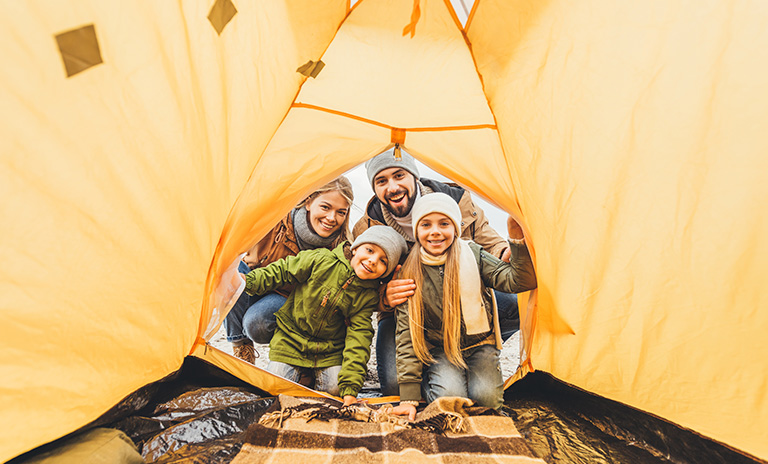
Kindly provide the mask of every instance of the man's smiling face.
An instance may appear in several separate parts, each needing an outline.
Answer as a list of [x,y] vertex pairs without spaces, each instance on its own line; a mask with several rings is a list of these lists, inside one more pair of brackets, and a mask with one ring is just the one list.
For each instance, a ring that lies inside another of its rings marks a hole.
[[387,209],[396,217],[405,217],[410,213],[416,198],[416,179],[411,173],[404,169],[395,167],[382,170],[374,177],[373,184],[374,191],[376,196]]

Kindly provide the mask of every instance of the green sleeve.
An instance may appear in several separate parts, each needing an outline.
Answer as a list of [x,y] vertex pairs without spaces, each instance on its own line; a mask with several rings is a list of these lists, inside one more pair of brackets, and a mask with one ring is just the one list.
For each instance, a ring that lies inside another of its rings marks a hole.
[[[510,263],[505,262],[481,249],[479,251],[479,263],[482,280],[486,286],[505,293],[520,293],[536,288],[537,282],[533,264],[527,248],[524,244],[510,243],[511,252]],[[472,251],[477,252],[480,246],[473,244],[476,248]]]
[[276,261],[264,267],[254,269],[247,274],[245,278],[246,283],[245,292],[251,295],[262,295],[288,284],[296,284],[307,281],[311,274],[315,260],[318,254],[317,250],[307,250],[301,252],[294,256],[290,256]]
[[370,357],[370,351],[374,332],[372,324],[372,315],[378,304],[378,291],[370,290],[370,299],[367,299],[362,309],[350,317],[346,333],[341,370],[339,374],[339,394],[342,398],[346,395],[356,396],[362,388],[367,372],[367,364]]

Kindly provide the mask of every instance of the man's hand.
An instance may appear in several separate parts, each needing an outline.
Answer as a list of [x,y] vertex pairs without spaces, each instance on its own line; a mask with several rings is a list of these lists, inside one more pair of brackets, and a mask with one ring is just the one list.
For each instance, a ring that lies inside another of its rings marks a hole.
[[416,416],[416,406],[409,404],[400,404],[392,409],[392,414],[397,415],[407,415],[409,421],[414,421]]
[[355,396],[349,395],[345,395],[343,398],[343,406],[348,406],[357,402],[357,398]]
[[[383,302],[386,307],[392,308],[406,302],[408,298],[412,296],[415,293],[416,285],[413,279],[394,279],[387,283]],[[397,273],[401,267],[399,264],[394,271]]]
[[511,216],[509,216],[507,222],[507,226],[508,230],[509,238],[514,239],[523,239],[524,235],[523,231],[521,227],[515,219]]

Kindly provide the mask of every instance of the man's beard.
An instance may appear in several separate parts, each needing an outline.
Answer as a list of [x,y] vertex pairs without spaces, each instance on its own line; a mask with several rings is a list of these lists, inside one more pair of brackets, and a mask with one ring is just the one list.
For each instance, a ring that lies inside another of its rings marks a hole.
[[[415,188],[413,193],[409,196],[407,190],[403,189],[402,191],[398,191],[393,194],[389,195],[383,203],[387,209],[393,216],[401,218],[408,216],[411,212],[416,199]],[[389,197],[397,196],[401,194],[402,193],[406,194],[407,201],[404,205],[400,205],[394,208],[389,202]]]

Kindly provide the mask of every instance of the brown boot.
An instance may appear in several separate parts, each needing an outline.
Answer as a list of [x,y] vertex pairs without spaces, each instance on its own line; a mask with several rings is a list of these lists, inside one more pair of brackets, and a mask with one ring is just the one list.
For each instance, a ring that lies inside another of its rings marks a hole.
[[233,352],[234,356],[247,362],[251,364],[255,364],[256,354],[255,348],[252,342],[249,340],[242,344],[233,346]]

